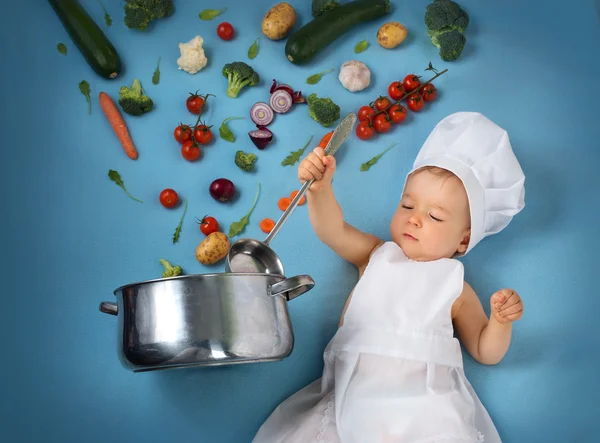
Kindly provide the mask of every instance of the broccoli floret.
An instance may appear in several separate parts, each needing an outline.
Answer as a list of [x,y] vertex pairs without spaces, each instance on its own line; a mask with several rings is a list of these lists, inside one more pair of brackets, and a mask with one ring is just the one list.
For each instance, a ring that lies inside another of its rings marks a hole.
[[233,62],[225,65],[222,70],[222,75],[228,79],[227,95],[232,98],[236,98],[242,89],[247,86],[256,86],[259,82],[260,79],[258,73],[255,72],[253,68],[244,62]]
[[465,37],[458,29],[438,35],[434,43],[440,50],[440,57],[445,61],[452,61],[458,58],[461,54],[464,48],[466,41]]
[[170,16],[174,12],[173,0],[126,0],[124,7],[125,14],[124,21],[125,25],[129,28],[140,30],[146,30],[149,24],[154,20]]
[[254,169],[254,164],[257,159],[257,155],[250,153],[246,153],[241,150],[238,150],[235,155],[235,164],[241,169],[247,172],[252,172]]
[[166,278],[175,277],[183,274],[183,270],[182,270],[181,266],[172,266],[168,261],[164,259],[159,259],[160,263],[164,266],[164,270],[162,274],[162,278]]
[[312,16],[315,17],[320,16],[324,12],[337,8],[339,5],[339,0],[312,0]]
[[469,16],[456,2],[449,0],[436,0],[427,6],[425,17],[425,21],[432,44],[440,49],[440,57],[445,61],[451,61],[457,59],[461,54],[467,39],[462,35],[467,28],[469,23]]
[[307,97],[308,111],[310,116],[324,127],[329,127],[340,118],[340,107],[329,98],[318,98],[316,94],[312,93]]
[[131,88],[124,86],[121,87],[119,91],[119,103],[123,110],[125,112],[131,115],[140,115],[149,112],[153,109],[153,100],[144,94],[141,84],[139,79],[134,79]]

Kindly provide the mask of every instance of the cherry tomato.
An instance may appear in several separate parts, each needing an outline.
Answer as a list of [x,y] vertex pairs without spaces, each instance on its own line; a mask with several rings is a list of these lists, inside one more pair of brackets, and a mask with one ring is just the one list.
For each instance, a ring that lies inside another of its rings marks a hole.
[[401,123],[406,118],[407,114],[406,109],[401,105],[397,103],[388,109],[388,113],[392,122],[397,123]]
[[176,206],[179,200],[177,192],[173,189],[167,188],[162,191],[159,196],[160,203],[166,208],[172,208]]
[[185,159],[189,161],[194,161],[201,157],[201,152],[200,148],[197,144],[190,140],[185,142],[182,146],[182,155]]
[[200,227],[201,232],[207,236],[212,233],[219,231],[219,223],[214,217],[205,215],[201,220],[197,219],[197,223],[201,226]]
[[381,110],[386,108],[391,104],[390,99],[384,96],[380,96],[375,102],[375,106],[376,110]]
[[370,106],[362,106],[359,110],[357,115],[358,115],[359,122],[360,121],[370,121],[375,113],[375,110]]
[[372,126],[367,122],[366,121],[362,121],[357,125],[356,130],[356,134],[360,140],[367,140],[373,137],[374,135],[374,130]]
[[423,107],[424,105],[424,101],[420,94],[418,93],[412,93],[407,99],[407,105],[409,109],[416,112],[420,111]]
[[405,78],[403,82],[405,91],[407,92],[411,92],[416,89],[421,85],[419,78],[419,77],[414,74],[410,74],[405,77]]
[[205,101],[204,97],[201,96],[195,93],[190,93],[190,97],[187,98],[186,102],[186,106],[189,112],[196,115],[200,114],[204,105]]
[[377,132],[384,133],[390,130],[391,128],[391,123],[388,117],[388,116],[383,113],[378,115],[377,115],[374,120],[374,127]]
[[210,128],[213,126],[208,126],[204,124],[200,124],[202,125],[198,125],[194,131],[194,138],[197,143],[204,145],[208,144],[212,139],[213,134]]
[[427,101],[433,101],[436,97],[437,90],[433,84],[429,83],[421,90],[421,94],[424,100]]
[[177,141],[182,144],[185,142],[190,141],[192,137],[192,133],[191,129],[188,125],[184,125],[182,124],[178,126],[177,126],[174,131],[174,136]]
[[390,84],[388,88],[388,93],[390,97],[394,100],[400,100],[405,94],[404,86],[402,82],[397,81]]
[[223,40],[224,40],[228,41],[232,39],[234,35],[234,30],[233,26],[229,23],[227,22],[223,22],[218,26],[217,31],[218,36]]

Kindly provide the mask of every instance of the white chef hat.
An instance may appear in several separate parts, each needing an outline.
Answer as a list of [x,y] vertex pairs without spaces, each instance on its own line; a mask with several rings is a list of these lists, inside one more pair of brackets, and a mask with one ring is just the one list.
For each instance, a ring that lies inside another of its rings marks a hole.
[[471,220],[471,236],[465,255],[480,241],[485,237],[499,232],[507,226],[513,217],[524,208],[524,174],[513,152],[507,132],[481,114],[474,112],[458,112],[447,117],[438,123],[426,140],[416,158],[411,173],[425,166],[436,166],[450,171],[460,178],[465,188],[469,200]]

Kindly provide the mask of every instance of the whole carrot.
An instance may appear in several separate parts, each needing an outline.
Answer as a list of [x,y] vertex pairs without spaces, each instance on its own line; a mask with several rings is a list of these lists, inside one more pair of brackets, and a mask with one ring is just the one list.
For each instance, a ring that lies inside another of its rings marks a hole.
[[104,92],[100,92],[99,97],[99,103],[110,124],[118,138],[124,149],[126,154],[132,159],[137,159],[138,155],[137,151],[134,145],[125,122],[122,117],[122,116],[115,103],[109,95]]

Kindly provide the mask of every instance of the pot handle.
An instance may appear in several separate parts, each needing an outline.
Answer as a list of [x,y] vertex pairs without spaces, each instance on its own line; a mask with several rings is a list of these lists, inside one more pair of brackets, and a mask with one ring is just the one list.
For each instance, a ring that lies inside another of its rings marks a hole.
[[268,296],[283,295],[288,301],[312,289],[315,283],[313,279],[308,275],[299,275],[297,276],[291,277],[269,286],[268,291]]
[[118,308],[116,303],[108,302],[101,302],[99,306],[99,310],[104,313],[113,315],[117,316],[118,314]]

